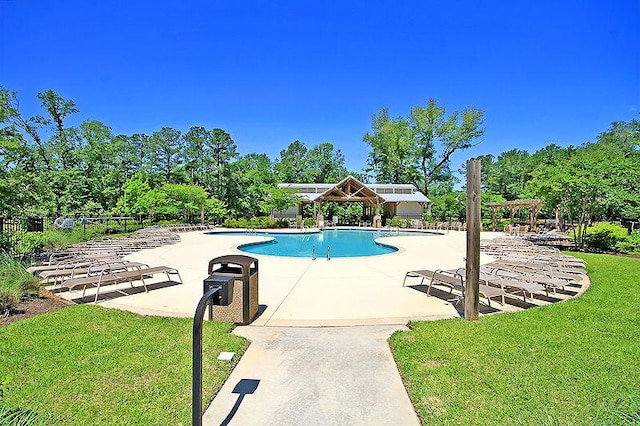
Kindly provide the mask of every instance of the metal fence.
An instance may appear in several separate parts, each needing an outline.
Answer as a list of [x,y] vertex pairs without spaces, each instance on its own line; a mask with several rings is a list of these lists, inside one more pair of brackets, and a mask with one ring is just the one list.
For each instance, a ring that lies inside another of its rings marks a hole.
[[45,218],[39,217],[17,218],[0,218],[0,233],[25,232],[43,232],[46,225],[50,226],[53,222]]
[[0,217],[0,252],[4,252],[10,255],[16,255],[16,247],[20,240],[22,234],[26,232],[41,232],[52,227],[53,221],[48,218],[38,217],[16,218],[4,218]]

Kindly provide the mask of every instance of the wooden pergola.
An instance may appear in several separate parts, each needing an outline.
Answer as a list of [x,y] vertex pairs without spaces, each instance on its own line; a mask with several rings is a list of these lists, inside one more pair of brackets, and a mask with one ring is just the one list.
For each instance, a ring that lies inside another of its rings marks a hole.
[[[318,203],[321,212],[323,202],[357,202],[362,203],[365,215],[373,218],[374,226],[376,226],[376,218],[379,223],[380,213],[380,204],[384,203],[384,199],[354,177],[349,176],[340,182],[320,195],[314,202]],[[322,220],[321,213],[317,220]]]
[[521,209],[527,209],[529,212],[529,225],[531,230],[535,230],[537,221],[537,217],[543,206],[542,200],[536,199],[530,200],[518,200],[499,202],[491,202],[485,203],[486,206],[491,208],[492,214],[492,228],[495,232],[497,228],[497,212],[499,208],[505,208],[509,210],[510,214],[510,223],[512,223],[517,212]]

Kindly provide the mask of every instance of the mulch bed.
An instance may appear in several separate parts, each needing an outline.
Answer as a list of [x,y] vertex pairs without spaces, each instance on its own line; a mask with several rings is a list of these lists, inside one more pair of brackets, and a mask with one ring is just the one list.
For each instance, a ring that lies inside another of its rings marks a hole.
[[60,298],[45,290],[42,290],[40,295],[37,299],[21,302],[7,318],[0,318],[0,327],[5,326],[20,320],[73,305],[73,303]]

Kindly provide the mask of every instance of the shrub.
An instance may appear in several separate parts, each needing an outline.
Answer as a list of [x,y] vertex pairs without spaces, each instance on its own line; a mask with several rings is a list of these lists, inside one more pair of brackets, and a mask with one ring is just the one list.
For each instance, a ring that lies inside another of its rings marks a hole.
[[248,220],[244,218],[240,218],[238,219],[226,219],[224,223],[224,226],[230,228],[248,228],[249,226]]
[[386,224],[387,226],[394,227],[400,227],[403,225],[404,221],[401,217],[395,217],[393,218],[387,219]]
[[[225,219],[223,226],[229,228],[246,228],[261,229],[268,228],[273,226],[271,219],[267,216],[260,216],[256,217],[252,217],[251,219],[242,218],[236,219]],[[282,225],[280,226],[285,227],[289,224],[281,221]]]
[[31,299],[38,295],[40,290],[40,284],[37,278],[27,272],[21,263],[8,256],[4,255],[0,257],[0,316],[8,315],[13,308],[22,300]]
[[20,235],[16,246],[16,250],[19,255],[26,255],[37,254],[50,242],[46,234],[38,232],[28,232]]
[[269,217],[265,216],[261,216],[259,217],[253,217],[249,220],[248,224],[250,228],[258,229],[262,229],[270,227],[270,221]]
[[604,250],[613,250],[619,241],[627,239],[628,233],[626,228],[616,224],[605,222],[603,222],[587,228],[586,235],[584,240],[587,246],[597,249]]
[[640,229],[639,231],[635,231],[625,239],[621,240],[617,242],[615,248],[619,251],[623,253],[640,255]]

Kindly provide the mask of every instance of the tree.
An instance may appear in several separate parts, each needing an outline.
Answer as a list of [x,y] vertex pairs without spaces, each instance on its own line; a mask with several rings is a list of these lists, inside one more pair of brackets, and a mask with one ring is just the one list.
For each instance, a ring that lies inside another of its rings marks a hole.
[[582,244],[586,231],[586,227],[595,219],[619,219],[628,214],[640,216],[640,158],[633,144],[621,143],[619,139],[611,140],[607,137],[595,144],[589,143],[577,150],[570,156],[553,165],[542,165],[533,172],[530,187],[545,200],[545,204],[560,208],[563,214],[571,221],[577,224],[577,229],[580,233],[576,239]]
[[489,173],[487,173],[485,185],[489,192],[502,195],[507,200],[514,200],[526,198],[525,193],[526,185],[530,178],[534,166],[530,160],[530,154],[525,150],[512,149],[499,155],[496,162],[492,166]]
[[161,191],[167,196],[163,201],[163,205],[156,206],[158,212],[175,216],[179,215],[184,222],[193,222],[196,216],[200,216],[202,222],[204,222],[204,213],[207,202],[208,195],[205,189],[199,186],[179,184],[171,184],[167,183],[162,186]]
[[228,216],[229,211],[224,203],[220,200],[214,197],[209,197],[206,201],[205,207],[205,211],[206,217],[210,220],[214,220],[215,222],[219,222]]
[[142,198],[152,190],[143,173],[138,172],[127,180],[122,187],[122,196],[118,199],[116,207],[114,211],[119,214],[123,214],[127,216],[140,216],[148,213],[148,204]]
[[363,140],[373,148],[368,157],[368,172],[372,172],[376,181],[380,183],[410,183],[415,175],[416,159],[413,153],[414,146],[409,133],[408,122],[401,118],[389,118],[387,109],[382,109],[372,120],[373,132],[365,134]]
[[184,142],[180,131],[169,127],[163,127],[161,130],[153,133],[149,141],[150,153],[149,158],[151,166],[151,170],[155,171],[163,177],[165,182],[170,183],[172,180],[172,175],[182,163]]
[[288,145],[288,146],[285,150],[281,150],[279,157],[276,161],[274,167],[275,174],[281,183],[305,183],[305,176],[308,170],[308,167],[306,163],[307,149],[305,145],[301,141],[297,140]]
[[79,112],[75,105],[74,101],[62,98],[54,90],[46,90],[37,94],[37,98],[41,101],[41,104],[47,112],[49,116],[48,118],[39,117],[39,121],[45,124],[55,124],[57,132],[61,133],[65,131],[64,122],[65,118],[69,115]]
[[436,100],[430,99],[425,107],[419,106],[412,108],[408,118],[390,118],[386,109],[382,109],[372,120],[373,132],[365,135],[363,140],[371,146],[368,163],[378,182],[395,183],[412,183],[428,196],[432,184],[448,179],[451,174],[449,169],[451,156],[456,152],[472,147],[485,132],[482,128],[484,116],[482,111],[474,107],[467,108],[461,111],[455,111],[447,117],[445,108],[437,105]]
[[349,174],[344,164],[344,156],[340,150],[334,148],[333,144],[325,142],[311,148],[307,153],[307,165],[306,182],[317,183],[326,183],[337,182],[343,179]]
[[434,196],[431,198],[432,204],[432,213],[439,221],[447,221],[449,222],[455,219],[457,221],[464,221],[466,212],[466,194],[459,192],[452,192],[450,193],[438,196]]
[[209,141],[211,137],[211,133],[201,126],[192,126],[184,136],[185,146],[185,167],[190,177],[190,181],[194,184],[198,185],[203,183],[203,178],[207,169],[207,163],[212,160],[208,158],[210,154],[207,149]]
[[299,202],[299,197],[296,190],[288,188],[280,188],[276,186],[273,186],[266,189],[265,198],[259,202],[260,211],[265,214],[271,214],[275,212],[281,213],[291,207],[297,206]]
[[233,159],[238,158],[237,148],[234,141],[228,133],[222,129],[216,128],[212,130],[211,139],[211,143],[210,148],[212,152],[211,157],[214,163],[214,167],[216,178],[214,190],[214,194],[221,195],[220,192],[215,191],[216,188],[222,188],[224,183],[223,178],[225,169]]
[[89,197],[97,203],[106,211],[114,208],[121,193],[121,188],[130,172],[127,160],[127,148],[120,139],[113,136],[111,128],[96,120],[83,122],[79,128],[79,136],[82,147],[74,152],[79,161],[79,166],[83,173],[83,178],[88,180]]
[[[46,113],[46,116],[36,116],[26,119],[21,115],[16,92],[0,87],[0,106],[2,122],[5,126],[2,131],[5,149],[9,147],[14,159],[23,162],[22,166],[28,166],[41,177],[42,185],[38,188],[42,190],[46,188],[46,192],[51,192],[49,199],[53,200],[51,208],[56,214],[60,214],[64,210],[68,210],[67,201],[73,199],[71,192],[75,193],[77,188],[70,188],[78,183],[69,179],[77,174],[77,159],[74,152],[80,147],[76,129],[64,127],[64,120],[71,114],[78,112],[74,102],[60,97],[56,92],[49,90],[38,93],[37,97]],[[45,140],[41,132],[45,135],[50,134],[49,138]],[[18,173],[13,177],[29,175]],[[11,147],[7,144],[11,141]]]
[[186,168],[191,182],[207,187],[216,197],[221,198],[225,197],[225,169],[229,166],[230,162],[238,156],[236,145],[230,135],[222,129],[218,128],[208,130],[200,126],[192,126],[184,137],[186,143],[185,152]]
[[267,155],[254,153],[243,156],[238,160],[231,164],[227,171],[228,174],[225,179],[228,184],[226,190],[227,198],[222,201],[225,201],[233,216],[237,217],[241,216],[250,217],[255,216],[261,213],[260,202],[266,199],[269,192],[276,183],[276,178],[273,172],[271,161]]
[[151,169],[149,162],[149,156],[151,151],[150,142],[150,137],[142,133],[138,133],[130,136],[126,135],[118,135],[113,140],[113,144],[116,145],[115,149],[121,153],[120,164],[120,168],[123,172],[126,178],[129,178],[136,173],[145,170],[147,171]]

